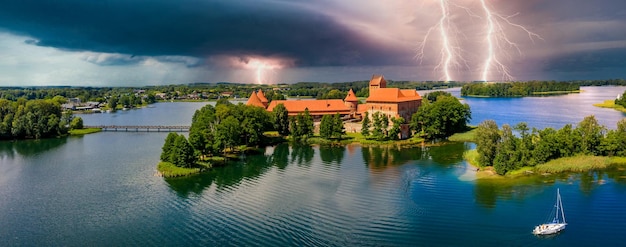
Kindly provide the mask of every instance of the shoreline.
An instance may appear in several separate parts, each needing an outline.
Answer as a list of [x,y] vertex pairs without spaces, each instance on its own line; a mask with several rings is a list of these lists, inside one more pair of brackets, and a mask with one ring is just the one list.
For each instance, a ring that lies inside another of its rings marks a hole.
[[498,175],[492,166],[483,166],[477,165],[475,160],[471,159],[477,155],[476,148],[465,152],[463,156],[468,165],[469,165],[476,170],[476,179],[508,179],[538,175],[546,176],[547,175],[567,173],[579,173],[599,170],[603,170],[617,166],[626,166],[626,157],[617,157],[582,155],[568,157],[564,157],[531,167],[526,166],[519,169],[510,171],[503,175]]
[[623,108],[625,107],[619,105],[615,105],[615,100],[605,100],[605,101],[601,103],[597,103],[593,104],[593,106],[603,108],[613,109],[621,112],[626,113],[626,108]]

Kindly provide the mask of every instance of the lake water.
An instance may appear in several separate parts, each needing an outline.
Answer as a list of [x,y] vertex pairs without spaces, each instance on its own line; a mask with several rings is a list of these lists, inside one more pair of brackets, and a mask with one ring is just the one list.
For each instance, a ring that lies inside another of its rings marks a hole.
[[[243,161],[189,178],[166,179],[153,176],[166,133],[124,132],[103,132],[86,136],[36,141],[0,142],[0,246],[113,246],[128,245],[151,246],[512,246],[616,246],[625,243],[626,217],[626,170],[617,168],[600,172],[527,177],[515,180],[476,180],[473,171],[462,159],[462,151],[473,148],[472,144],[460,143],[428,148],[363,147],[356,145],[336,148],[280,145],[266,149],[265,155],[249,156]],[[568,123],[576,124],[585,116],[593,114],[604,124],[611,128],[626,114],[590,106],[625,91],[626,87],[589,87],[580,94],[535,98],[495,99],[464,99],[472,108],[474,125],[486,119],[495,119],[499,124],[526,121],[530,126],[559,128]],[[83,115],[86,124],[130,124],[188,125],[194,111],[207,103],[159,103],[149,108],[106,114]],[[565,212],[569,225],[561,234],[548,238],[537,238],[530,233],[533,227],[545,220],[552,208],[557,187],[561,190]]]

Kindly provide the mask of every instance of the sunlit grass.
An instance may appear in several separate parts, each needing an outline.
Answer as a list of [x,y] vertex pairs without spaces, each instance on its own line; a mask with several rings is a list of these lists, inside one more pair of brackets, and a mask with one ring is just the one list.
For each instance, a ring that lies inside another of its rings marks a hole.
[[199,168],[188,168],[178,167],[173,164],[169,162],[159,162],[157,169],[161,176],[166,177],[173,177],[188,176],[194,174],[199,173],[201,169]]
[[555,95],[566,94],[575,93],[579,93],[582,91],[580,90],[573,90],[571,91],[558,91],[540,92],[532,92],[532,95]]
[[478,159],[479,156],[477,151],[476,149],[472,149],[472,150],[465,151],[463,155],[464,158],[467,162],[476,167],[483,167],[480,163]]
[[552,160],[544,164],[537,165],[534,170],[538,173],[549,173],[572,172],[581,172],[593,170],[604,169],[611,165],[609,157],[598,156],[580,155],[581,156],[568,157]]
[[456,133],[449,137],[448,139],[449,141],[462,142],[474,142],[476,138],[476,128],[472,128],[471,130],[461,133]]
[[70,130],[69,133],[71,135],[82,135],[94,133],[100,132],[103,131],[99,128],[87,128],[83,129],[78,129]]
[[606,100],[602,103],[597,103],[592,105],[594,106],[604,108],[611,108],[621,112],[626,112],[626,108],[620,105],[615,105],[615,101],[613,100]]

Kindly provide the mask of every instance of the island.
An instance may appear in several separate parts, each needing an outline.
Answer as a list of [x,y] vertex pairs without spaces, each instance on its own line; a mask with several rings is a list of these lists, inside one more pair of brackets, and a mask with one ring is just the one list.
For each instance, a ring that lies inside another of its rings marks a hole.
[[299,143],[344,144],[354,142],[362,142],[386,144],[391,143],[413,143],[422,142],[426,139],[445,138],[457,132],[465,131],[471,115],[470,106],[461,103],[458,99],[445,92],[437,92],[423,101],[421,95],[414,89],[389,88],[383,75],[373,75],[369,83],[368,96],[362,104],[353,91],[349,90],[344,99],[292,100],[269,100],[262,90],[252,92],[246,104],[233,104],[226,100],[219,100],[215,106],[208,105],[195,112],[193,117],[188,140],[183,136],[172,133],[166,138],[161,157],[161,161],[157,167],[159,174],[166,177],[181,176],[200,172],[215,165],[216,157],[220,161],[234,154],[244,154],[258,147],[284,141],[290,141]]

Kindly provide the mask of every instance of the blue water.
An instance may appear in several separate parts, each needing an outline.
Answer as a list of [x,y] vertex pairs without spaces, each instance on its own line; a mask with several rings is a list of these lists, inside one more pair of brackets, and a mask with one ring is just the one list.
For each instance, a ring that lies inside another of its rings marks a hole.
[[[622,233],[626,228],[626,169],[618,168],[595,172],[526,177],[514,180],[476,180],[474,170],[461,159],[463,151],[473,148],[472,144],[459,143],[437,147],[412,148],[347,146],[343,147],[315,147],[282,145],[267,148],[264,155],[249,156],[243,161],[199,175],[186,178],[166,179],[154,175],[165,133],[105,132],[79,137],[34,141],[0,142],[0,246],[306,246],[620,246],[626,241]],[[486,99],[465,98],[474,113],[473,125],[485,119],[495,119],[499,124],[526,121],[533,127],[559,127],[568,123],[575,124],[591,112],[606,126],[613,126],[625,115],[609,109],[596,108],[590,105],[614,97],[626,87],[587,88],[580,94],[542,98]],[[86,124],[149,124],[178,125],[189,124],[192,113],[206,103],[159,103],[150,108],[106,114],[83,115]],[[556,188],[560,188],[568,225],[564,232],[551,238],[538,238],[530,233],[533,227],[547,219],[555,199]]]

